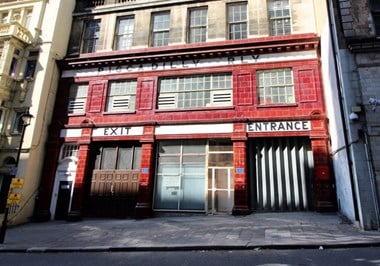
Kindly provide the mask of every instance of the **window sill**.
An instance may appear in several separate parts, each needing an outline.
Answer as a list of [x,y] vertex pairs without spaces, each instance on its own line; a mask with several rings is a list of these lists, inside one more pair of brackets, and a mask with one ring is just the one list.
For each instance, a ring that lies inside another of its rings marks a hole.
[[66,115],[69,117],[84,116],[85,116],[85,112],[82,113],[70,113]]
[[257,105],[257,108],[283,108],[294,107],[298,107],[298,104],[297,103],[293,103],[291,104],[261,104]]
[[213,106],[211,107],[206,107],[192,108],[188,108],[164,109],[156,109],[155,111],[156,113],[169,112],[182,112],[197,111],[222,110],[230,110],[234,109],[234,106]]
[[135,111],[106,111],[101,114],[106,115],[113,115],[117,114],[115,115],[124,114],[134,114],[137,112]]

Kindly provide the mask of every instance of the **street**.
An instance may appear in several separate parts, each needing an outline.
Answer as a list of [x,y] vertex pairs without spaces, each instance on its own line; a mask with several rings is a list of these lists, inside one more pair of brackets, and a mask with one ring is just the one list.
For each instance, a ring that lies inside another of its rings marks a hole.
[[115,266],[120,265],[142,265],[146,266],[153,265],[178,266],[193,265],[205,265],[209,266],[236,265],[242,266],[247,265],[277,265],[281,266],[290,265],[342,265],[346,266],[353,265],[380,265],[380,248],[368,247],[370,248],[330,249],[303,249],[281,250],[248,250],[218,251],[191,251],[151,252],[86,252],[40,253],[0,253],[0,265],[17,265],[28,266],[63,265],[67,266],[86,265],[98,266],[109,265]]

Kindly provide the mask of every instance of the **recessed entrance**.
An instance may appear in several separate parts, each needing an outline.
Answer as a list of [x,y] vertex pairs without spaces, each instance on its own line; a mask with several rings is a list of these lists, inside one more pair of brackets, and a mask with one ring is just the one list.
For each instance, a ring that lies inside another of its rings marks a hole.
[[55,217],[53,217],[57,220],[62,220],[66,219],[68,214],[70,204],[72,185],[72,181],[60,181],[58,190],[57,203],[55,213]]
[[302,211],[309,210],[314,208],[313,199],[312,183],[314,182],[313,171],[314,167],[313,156],[309,139],[301,137],[295,138],[267,138],[255,139],[249,143],[249,160],[251,180],[252,202],[253,209],[257,211]]

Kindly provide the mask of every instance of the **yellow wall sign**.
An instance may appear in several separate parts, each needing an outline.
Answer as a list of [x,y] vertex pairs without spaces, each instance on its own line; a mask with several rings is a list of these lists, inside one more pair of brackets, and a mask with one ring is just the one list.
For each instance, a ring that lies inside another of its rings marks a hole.
[[12,178],[12,182],[11,184],[12,188],[22,188],[24,184],[25,180],[24,178]]
[[8,197],[7,203],[10,204],[19,204],[21,200],[22,195],[20,194],[14,193],[10,193],[9,192]]

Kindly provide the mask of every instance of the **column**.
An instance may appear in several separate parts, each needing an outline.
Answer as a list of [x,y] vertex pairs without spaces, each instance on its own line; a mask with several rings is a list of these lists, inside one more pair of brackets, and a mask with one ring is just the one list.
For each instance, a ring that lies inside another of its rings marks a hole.
[[234,206],[232,211],[233,215],[245,215],[251,213],[249,206],[248,190],[247,173],[247,155],[246,148],[247,144],[246,125],[245,123],[239,123],[234,125],[234,132],[232,138],[233,143],[234,173]]
[[139,187],[139,191],[137,199],[137,203],[135,209],[135,216],[138,218],[147,218],[152,216],[152,211],[153,189],[153,180],[154,150],[154,126],[146,126],[144,129],[144,136],[141,140],[142,144],[141,165]]
[[333,179],[330,168],[330,164],[328,144],[326,139],[322,138],[323,139],[312,139],[311,141],[314,161],[315,190],[316,210],[319,211],[332,211],[336,210],[336,204],[335,193],[333,187]]
[[86,140],[79,141],[80,146],[79,147],[77,166],[74,188],[70,210],[68,214],[68,220],[73,221],[77,221],[82,219],[82,211],[85,194],[85,187],[87,168],[88,163],[90,155],[90,139],[87,137],[91,135],[92,129],[90,128],[82,128],[82,138],[84,137]]

